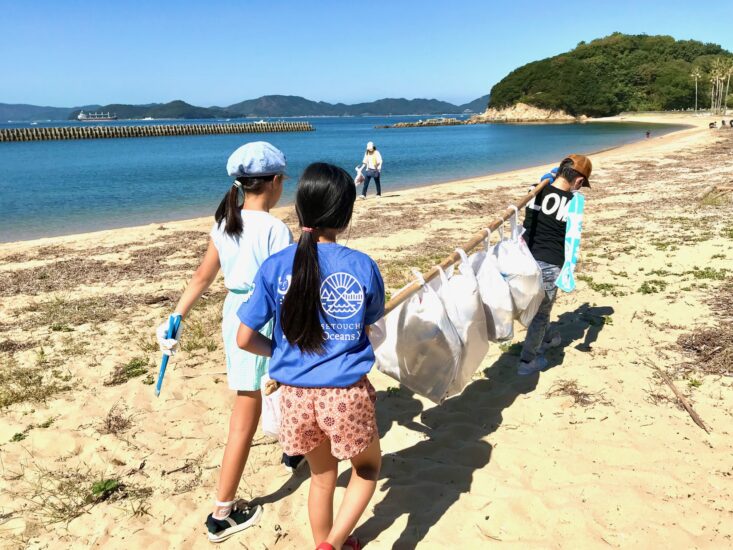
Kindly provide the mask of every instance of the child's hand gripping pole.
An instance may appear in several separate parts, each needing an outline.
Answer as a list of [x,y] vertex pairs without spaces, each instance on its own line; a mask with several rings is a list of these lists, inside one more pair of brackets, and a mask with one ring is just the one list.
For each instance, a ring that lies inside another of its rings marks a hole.
[[[180,326],[182,318],[181,315],[170,315],[167,333],[167,339],[176,339]],[[160,395],[163,380],[170,355],[165,353],[162,355],[162,359],[155,390],[156,397]]]

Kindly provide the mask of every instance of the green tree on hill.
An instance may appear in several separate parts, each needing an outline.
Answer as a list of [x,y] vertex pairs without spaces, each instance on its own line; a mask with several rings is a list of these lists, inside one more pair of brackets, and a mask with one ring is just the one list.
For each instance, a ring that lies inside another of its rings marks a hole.
[[521,102],[542,108],[563,110],[573,115],[608,116],[624,111],[689,109],[695,106],[695,84],[690,76],[697,67],[704,75],[699,81],[701,97],[710,96],[710,72],[718,59],[732,59],[733,55],[718,45],[691,40],[679,41],[669,36],[630,35],[615,33],[609,36],[586,43],[582,42],[572,51],[525,65],[513,71],[491,89],[489,107],[502,108]]

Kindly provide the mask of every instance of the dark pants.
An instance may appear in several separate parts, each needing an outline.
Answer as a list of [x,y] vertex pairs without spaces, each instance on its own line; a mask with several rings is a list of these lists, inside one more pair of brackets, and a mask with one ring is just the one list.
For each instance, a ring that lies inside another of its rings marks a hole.
[[544,341],[548,341],[552,338],[545,338],[552,335],[546,334],[550,323],[550,315],[557,293],[557,287],[555,283],[561,271],[561,267],[541,261],[537,261],[542,272],[543,284],[545,295],[541,304],[527,331],[524,344],[521,353],[521,361],[531,362],[539,353],[540,348]]
[[362,196],[366,196],[368,187],[371,180],[373,176],[375,182],[378,196],[381,196],[381,188],[380,175],[371,176],[366,174],[363,186]]

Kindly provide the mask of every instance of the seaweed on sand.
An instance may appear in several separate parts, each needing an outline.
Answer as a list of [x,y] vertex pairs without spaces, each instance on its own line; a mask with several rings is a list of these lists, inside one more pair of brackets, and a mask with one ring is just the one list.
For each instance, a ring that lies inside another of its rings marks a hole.
[[555,383],[546,394],[546,397],[561,396],[570,396],[573,400],[573,405],[578,405],[584,407],[592,406],[597,403],[604,404],[611,404],[604,396],[602,392],[594,393],[581,389],[576,381],[563,379]]
[[732,280],[728,279],[707,299],[712,309],[719,322],[717,326],[713,327],[697,328],[691,332],[678,336],[677,343],[693,360],[685,363],[678,368],[681,372],[688,375],[694,372],[698,372],[704,375],[729,376],[733,375],[733,289]]

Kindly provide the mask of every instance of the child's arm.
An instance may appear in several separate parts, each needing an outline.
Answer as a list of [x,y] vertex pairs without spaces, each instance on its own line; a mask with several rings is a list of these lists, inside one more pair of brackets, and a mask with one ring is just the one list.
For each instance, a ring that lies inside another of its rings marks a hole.
[[[179,315],[184,319],[196,302],[215,280],[220,268],[220,262],[218,251],[210,239],[205,255],[178,302],[173,315]],[[182,329],[182,325],[173,338],[168,338],[169,318],[156,328],[156,335],[161,351],[166,355],[171,355],[176,352]]]
[[212,241],[209,240],[208,247],[203,259],[181,297],[175,309],[175,313],[185,317],[194,304],[215,280],[220,268],[220,262],[218,252]]
[[266,357],[271,357],[272,353],[272,341],[257,331],[255,331],[246,325],[240,324],[237,335],[237,345],[242,349],[253,354]]

